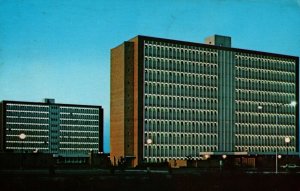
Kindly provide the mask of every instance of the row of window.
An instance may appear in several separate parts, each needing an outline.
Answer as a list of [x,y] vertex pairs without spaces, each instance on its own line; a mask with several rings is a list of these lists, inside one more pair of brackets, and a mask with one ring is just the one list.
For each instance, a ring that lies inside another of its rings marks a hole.
[[[183,157],[161,157],[157,156],[159,157],[145,157],[143,160],[147,162],[153,163],[168,162],[170,160],[186,160],[187,158],[187,156]],[[199,156],[197,157],[193,157],[193,159],[200,159]]]
[[239,101],[254,101],[261,103],[266,102],[285,103],[289,103],[292,101],[290,100],[295,100],[295,94],[286,93],[280,92],[276,92],[256,91],[249,90],[237,89],[236,92],[236,99]]
[[6,135],[7,137],[12,136],[15,138],[13,139],[19,139],[19,135],[22,133],[25,133],[26,135],[26,140],[27,138],[38,137],[47,137],[49,132],[48,130],[33,130],[35,129],[30,130],[24,129],[26,130],[22,129],[11,129],[7,131],[6,130]]
[[164,125],[158,126],[153,125],[155,124],[149,123],[146,125],[145,126],[145,132],[149,133],[154,132],[160,132],[165,133],[163,132],[172,133],[172,132],[184,134],[185,133],[192,135],[199,134],[214,134],[218,132],[217,125],[212,123],[209,127],[203,125],[194,127],[182,125],[172,126],[167,125],[163,126]]
[[77,148],[78,149],[74,148],[67,148],[63,146],[65,145],[62,145],[59,149],[59,153],[62,154],[68,153],[69,154],[73,153],[74,154],[78,152],[76,151],[89,151],[85,153],[92,153],[90,152],[97,153],[98,153],[98,147],[95,146],[97,145],[90,145],[90,147],[84,148],[79,148],[81,149]]
[[[193,61],[212,62],[216,62],[218,57],[215,51],[208,49],[204,49],[199,47],[187,46],[180,47],[168,46],[157,46],[153,45],[153,42],[148,42],[150,43],[145,44],[144,49],[145,56],[161,57],[162,58],[176,59]],[[205,52],[207,51],[212,51],[210,52]]]
[[89,131],[93,131],[97,132],[99,129],[99,127],[97,126],[75,126],[63,125],[65,126],[61,126],[60,129],[60,130],[67,131],[84,131],[88,130]]
[[152,94],[165,95],[180,96],[193,97],[212,98],[216,98],[218,94],[217,93],[217,88],[212,86],[194,86],[174,85],[162,84],[156,83],[152,83],[146,82],[145,85],[145,94]]
[[236,132],[237,134],[254,135],[265,135],[269,136],[274,135],[281,135],[290,136],[295,135],[295,126],[289,125],[271,125],[253,124],[237,123],[236,126]]
[[295,60],[285,60],[273,57],[274,58],[270,58],[262,57],[258,58],[257,55],[237,55],[236,58],[236,65],[251,68],[256,68],[272,70],[277,70],[290,72],[294,72],[295,70]]
[[[27,131],[26,138],[24,141],[25,142],[29,141],[32,142],[37,142],[45,144],[47,144],[48,134],[37,134],[34,132],[28,133]],[[11,141],[22,142],[19,137],[19,134],[15,134],[11,135],[7,135],[6,138],[7,141]]]
[[88,139],[90,137],[98,137],[98,131],[66,131],[62,130],[61,132],[60,130],[60,136],[76,137],[86,137]]
[[269,70],[253,69],[242,67],[236,67],[236,77],[250,79],[256,79],[261,80],[282,82],[291,83],[295,83],[295,73],[278,71]]
[[29,112],[25,111],[21,112],[21,111],[10,110],[6,112],[6,116],[9,117],[9,116],[24,117],[28,117],[43,118],[47,118],[49,117],[49,113],[47,112]]
[[190,133],[216,133],[217,131],[217,122],[206,122],[200,121],[202,122],[196,121],[177,121],[171,120],[167,121],[163,120],[147,120],[146,118],[145,123],[145,132],[171,132]]
[[[190,109],[195,110],[193,109],[204,110],[217,110],[217,108],[218,104],[217,99],[207,99],[191,97],[175,97],[167,96],[151,95],[147,94],[149,95],[145,95],[145,106],[166,107],[177,108],[186,109]],[[169,108],[164,108],[167,109]]]
[[60,124],[61,129],[62,128],[66,127],[67,128],[81,128],[79,127],[84,128],[94,128],[94,127],[98,128],[98,125],[85,125],[71,124]]
[[6,128],[9,130],[19,129],[22,130],[20,129],[25,130],[48,130],[49,128],[48,124],[43,125],[39,124],[31,124],[33,125],[28,124],[24,124],[20,123],[14,124],[14,123],[12,124],[8,123],[10,124],[6,124]]
[[60,112],[72,113],[75,114],[75,113],[82,114],[80,113],[85,114],[99,114],[99,109],[94,108],[90,108],[74,107],[70,107],[72,106],[68,107],[62,106],[60,108]]
[[72,143],[72,144],[69,142],[61,142],[59,147],[60,149],[63,148],[69,149],[71,148],[75,149],[84,148],[84,149],[89,148],[98,148],[98,144],[97,142],[93,143],[81,142]]
[[217,121],[218,119],[217,111],[209,110],[200,111],[198,110],[187,110],[175,109],[155,108],[154,108],[149,107],[145,108],[145,119],[155,119],[170,120],[174,120],[193,121]]
[[256,113],[243,112],[239,112],[235,114],[236,118],[236,122],[239,123],[252,123],[271,124],[275,124],[277,120],[277,124],[294,125],[295,125],[296,121],[296,117],[294,115],[280,114],[265,114],[259,115]]
[[[243,146],[247,145],[252,146],[256,146],[254,145],[260,146],[258,145],[269,146],[287,146],[287,145],[282,137],[278,138],[277,136],[256,136],[258,135],[253,136],[249,135],[245,136],[241,135],[243,136],[237,136],[236,139],[236,145]],[[288,145],[294,146],[295,144],[295,140],[292,136],[291,141]]]
[[81,125],[98,125],[99,123],[99,121],[97,120],[93,120],[77,119],[73,120],[69,119],[60,119],[60,124],[68,124],[72,125],[70,124]]
[[275,154],[276,150],[278,151],[276,152],[282,153],[286,153],[287,151],[291,152],[295,152],[296,150],[296,148],[294,147],[277,147],[277,148],[273,146],[252,146],[248,145],[246,146],[235,146],[236,151],[243,152],[274,152]]
[[[25,131],[32,132],[30,131],[41,132],[48,132],[49,128],[49,126],[47,125],[36,125],[18,124],[8,124],[7,123],[6,128],[8,131]],[[99,127],[98,126],[94,126],[76,125],[61,125],[59,129],[61,130],[72,131],[98,131]],[[53,125],[52,127],[54,127]]]
[[185,160],[187,156],[192,157],[199,157],[199,153],[202,152],[210,152],[215,151],[218,149],[217,145],[213,145],[207,146],[209,145],[203,146],[204,145],[198,146],[182,146],[178,145],[168,146],[160,146],[146,145],[144,148],[144,155],[146,158],[151,157],[184,157]]
[[83,142],[79,143],[73,144],[66,143],[58,145],[54,147],[48,148],[48,146],[44,146],[46,145],[41,142],[37,142],[35,141],[29,142],[19,143],[11,141],[8,141],[6,145],[6,149],[15,150],[13,151],[20,152],[37,152],[35,151],[42,152],[50,152],[48,151],[54,152],[58,152],[62,154],[65,153],[65,154],[69,154],[74,153],[72,154],[86,153],[84,154],[91,152],[92,149],[96,153],[98,150],[98,143],[93,143],[87,144]]
[[64,147],[66,146],[62,147],[62,145],[59,149],[59,153],[64,154],[69,154],[73,153],[74,154],[87,154],[91,152],[91,150],[95,150],[99,148],[89,146],[85,147]]
[[37,124],[48,124],[49,122],[49,120],[44,118],[11,118],[10,117],[6,118],[7,123],[8,122],[17,123],[22,123]]
[[68,114],[60,114],[60,118],[71,119],[91,119],[98,120],[99,116],[98,118],[98,115],[88,115],[76,114],[70,113]]
[[38,119],[36,120],[43,119],[49,119],[45,117],[36,117],[22,116],[18,116],[14,115],[16,116],[7,116],[7,118],[22,119]]
[[69,142],[71,145],[71,143],[82,142],[82,140],[85,140],[87,142],[98,142],[99,137],[91,137],[93,136],[87,137],[82,137],[66,136],[58,136],[60,137],[59,140],[61,143],[64,142]]
[[175,73],[159,71],[145,70],[145,81],[148,82],[168,83],[170,85],[175,84],[179,85],[181,84],[185,85],[200,86],[217,86],[218,79],[217,76],[213,75],[205,75],[201,74],[195,75],[197,74],[179,73]]
[[[161,161],[165,160],[169,157],[173,159],[187,159],[187,157],[197,158],[199,157],[199,153],[204,152],[210,152],[215,151],[217,150],[217,146],[212,146],[190,147],[168,147],[164,146],[158,147],[150,147],[146,146],[144,150],[144,156],[147,161],[156,161],[161,160]],[[271,146],[252,146],[248,145],[246,146],[235,146],[235,150],[239,152],[276,152],[276,150],[280,153],[286,153],[287,151],[291,152],[295,152],[297,148],[293,147],[276,147],[278,148]]]
[[187,62],[175,60],[169,60],[150,58],[146,57],[144,63],[145,61],[145,69],[149,69],[165,71],[179,72],[183,72],[193,74],[197,74],[201,73],[204,74],[217,75],[218,67],[217,69],[217,64],[213,63],[195,62]]
[[13,141],[6,141],[6,148],[10,147],[17,148],[21,148],[23,147],[25,151],[26,149],[24,148],[28,147],[37,148],[46,148],[47,146],[48,145],[43,142],[45,141],[28,141],[20,142],[22,141],[17,141],[11,140]]
[[205,47],[182,44],[169,42],[155,41],[150,40],[146,40],[145,42],[144,40],[145,46],[151,46],[158,47],[162,49],[170,48],[173,49],[185,49],[189,51],[193,51],[197,52],[201,54],[217,54],[217,51],[214,49]]
[[[274,103],[259,102],[245,101],[236,101],[235,108],[237,112],[252,112],[262,114],[266,114],[271,113],[276,114],[294,114],[296,110],[294,109],[296,108],[289,105],[286,105],[282,104],[282,105]],[[260,96],[264,95],[265,96],[270,96],[273,94],[263,94],[263,93],[258,96]],[[280,96],[281,96],[281,94],[277,95]],[[293,100],[295,99],[290,99]],[[276,110],[277,107],[277,112]]]
[[291,93],[295,93],[295,84],[289,83],[282,83],[270,81],[254,80],[252,80],[244,78],[236,78],[236,88],[241,89],[255,90],[273,92],[280,92]]
[[[86,162],[87,158],[79,158],[78,155],[83,155],[87,156],[91,151],[92,149],[94,153],[96,153],[98,152],[98,148],[59,148],[58,154],[59,153],[61,155],[65,155],[69,157],[65,157],[61,160],[64,160],[64,163],[74,163],[76,164],[81,163],[86,164]],[[75,158],[74,156],[75,154]]]
[[13,145],[11,146],[6,146],[6,149],[9,150],[13,150],[15,152],[22,152],[26,151],[24,152],[28,153],[41,152],[46,153],[48,152],[48,148],[46,147],[37,147],[33,145],[26,146],[25,148],[24,144],[22,148],[22,146],[17,146]]
[[47,112],[49,111],[49,107],[48,106],[34,105],[18,104],[7,104],[7,108],[5,109],[10,110],[26,111],[28,111]]
[[159,145],[163,144],[170,145],[213,145],[217,144],[218,138],[217,139],[217,134],[197,134],[179,133],[146,133],[145,137],[151,137],[152,143],[154,145]]

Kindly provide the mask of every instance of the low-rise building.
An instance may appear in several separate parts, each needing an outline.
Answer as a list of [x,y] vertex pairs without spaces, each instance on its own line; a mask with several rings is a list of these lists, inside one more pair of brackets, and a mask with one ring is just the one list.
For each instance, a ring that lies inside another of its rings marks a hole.
[[45,99],[45,103],[35,102],[11,101],[3,101],[1,104],[0,139],[1,137],[0,147],[3,152],[24,153],[42,153],[53,154],[53,156],[63,158],[72,161],[80,160],[87,157],[92,153],[103,152],[103,108],[100,106],[64,104],[55,103],[55,99]]

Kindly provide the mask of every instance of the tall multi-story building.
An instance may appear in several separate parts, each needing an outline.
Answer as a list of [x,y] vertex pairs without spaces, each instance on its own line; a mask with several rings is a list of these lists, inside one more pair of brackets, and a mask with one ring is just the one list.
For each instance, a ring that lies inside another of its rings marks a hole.
[[216,35],[205,39],[205,44],[188,42],[143,36],[138,36],[121,44],[111,50],[111,159],[122,158],[130,162],[133,166],[146,162],[159,162],[172,160],[201,159],[203,154],[218,155],[258,154],[271,155],[278,153],[284,153],[295,154],[298,150],[298,105],[294,105],[298,100],[298,71],[299,57],[256,51],[232,48],[230,37]]
[[55,154],[54,155],[68,158],[77,157],[85,157],[92,152],[96,153],[103,152],[103,110],[101,106],[62,104],[55,103],[55,99],[45,99],[45,103],[35,102],[5,101],[1,102],[1,115],[0,120],[1,129],[0,133],[1,137],[1,150],[4,152],[25,152],[30,153],[34,152]]

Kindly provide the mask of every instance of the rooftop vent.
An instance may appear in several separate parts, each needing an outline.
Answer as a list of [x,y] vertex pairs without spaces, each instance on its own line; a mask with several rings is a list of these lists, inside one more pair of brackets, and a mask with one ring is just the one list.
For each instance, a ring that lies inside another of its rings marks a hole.
[[54,104],[55,103],[55,99],[45,98],[45,103],[50,104]]
[[231,47],[231,37],[227,36],[218,35],[215,35],[205,38],[205,44],[214,45],[216,46]]

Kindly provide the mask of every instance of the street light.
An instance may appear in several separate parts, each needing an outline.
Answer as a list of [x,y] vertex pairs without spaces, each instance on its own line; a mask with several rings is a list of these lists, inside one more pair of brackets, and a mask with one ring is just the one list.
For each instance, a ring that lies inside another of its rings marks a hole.
[[219,162],[220,168],[220,172],[224,171],[223,170],[223,168],[224,162],[227,157],[227,156],[228,155],[224,154],[223,153],[222,158]]
[[223,154],[225,155],[222,155],[222,158],[225,159],[227,158],[227,155]]
[[285,140],[287,152],[287,158],[288,156],[288,145],[291,141],[290,137],[285,137]]
[[280,155],[278,155],[278,159],[281,159],[283,157]]
[[26,134],[25,133],[21,133],[19,136],[19,137],[22,141],[26,138]]
[[25,133],[21,133],[20,135],[19,133],[19,138],[21,141],[21,170],[23,167],[23,153],[24,141],[26,137],[26,134]]
[[19,136],[19,138],[22,142],[21,149],[22,154],[23,152],[23,143],[26,137],[26,134],[25,133],[21,133]]
[[148,143],[146,144],[150,144],[148,145],[152,144],[152,139],[148,138],[146,142]]
[[[288,106],[294,107],[298,104],[297,103],[296,101],[292,101],[288,104],[286,104],[280,103],[275,105],[276,123],[275,121],[276,127],[276,137],[275,141],[276,151],[276,155],[275,153],[276,157],[275,157],[276,159],[276,175],[278,172],[278,111],[279,107],[287,105]],[[260,110],[264,109],[263,108],[263,107],[259,105],[258,108]]]
[[150,154],[151,154],[150,150],[150,146],[152,143],[152,139],[148,138],[146,141],[146,142],[148,146],[148,162],[150,162]]
[[297,103],[296,101],[292,101],[289,105],[293,107],[294,107],[298,104]]

